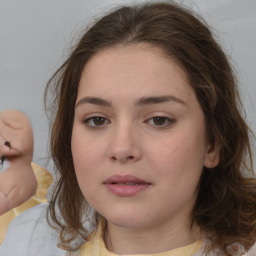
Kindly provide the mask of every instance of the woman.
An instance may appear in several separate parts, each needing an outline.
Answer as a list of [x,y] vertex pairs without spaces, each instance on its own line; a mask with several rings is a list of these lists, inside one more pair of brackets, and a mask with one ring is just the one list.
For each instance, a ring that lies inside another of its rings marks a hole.
[[[38,235],[43,239],[48,236],[48,242],[44,242],[44,253],[51,253],[54,247],[55,253],[74,252],[80,255],[131,255],[146,254],[155,255],[244,255],[254,255],[256,209],[255,198],[255,179],[247,176],[253,174],[249,130],[240,113],[240,101],[234,74],[223,51],[213,37],[205,22],[190,11],[172,3],[155,3],[122,7],[103,17],[84,34],[73,52],[49,82],[46,93],[56,92],[51,106],[54,114],[51,142],[52,153],[60,178],[48,210],[48,222],[61,233],[55,235],[46,225],[44,212],[34,209],[41,216],[29,222],[34,228],[33,239],[27,247],[30,252],[39,253]],[[22,215],[23,223],[30,218]],[[15,222],[9,231],[17,229]],[[57,242],[62,251],[56,249]]]

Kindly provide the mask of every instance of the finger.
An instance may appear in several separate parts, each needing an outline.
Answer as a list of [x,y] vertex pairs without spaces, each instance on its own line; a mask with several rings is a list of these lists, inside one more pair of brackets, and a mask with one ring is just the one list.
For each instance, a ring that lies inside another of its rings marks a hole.
[[9,141],[5,141],[4,144],[1,149],[1,155],[7,157],[13,156],[17,156],[20,155],[20,152],[16,149],[12,147],[10,142]]

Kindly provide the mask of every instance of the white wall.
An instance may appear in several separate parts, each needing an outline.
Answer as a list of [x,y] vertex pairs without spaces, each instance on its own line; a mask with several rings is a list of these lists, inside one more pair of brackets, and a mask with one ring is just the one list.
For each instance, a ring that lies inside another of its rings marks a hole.
[[[48,145],[48,122],[44,114],[43,101],[43,92],[48,79],[65,58],[72,40],[94,15],[118,4],[132,1],[110,0],[38,0],[0,0],[0,101],[0,109],[17,108],[27,113],[31,119],[33,125],[35,138],[35,149],[34,162],[47,168]],[[197,10],[218,30],[218,36],[233,60],[238,71],[241,91],[246,109],[248,123],[256,133],[256,88],[255,84],[256,78],[256,0],[193,0],[184,0],[183,2]]]

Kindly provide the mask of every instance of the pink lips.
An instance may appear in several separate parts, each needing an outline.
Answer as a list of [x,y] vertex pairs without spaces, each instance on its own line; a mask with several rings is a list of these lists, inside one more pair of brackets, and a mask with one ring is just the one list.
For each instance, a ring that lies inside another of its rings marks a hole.
[[104,185],[114,194],[118,196],[124,197],[128,197],[136,194],[146,189],[150,186],[151,186],[151,183],[140,179],[132,175],[113,175],[103,182]]

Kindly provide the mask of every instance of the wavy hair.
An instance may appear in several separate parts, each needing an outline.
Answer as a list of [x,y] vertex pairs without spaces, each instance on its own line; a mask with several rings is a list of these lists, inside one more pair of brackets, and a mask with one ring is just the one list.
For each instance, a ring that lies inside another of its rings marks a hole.
[[[45,100],[46,108],[52,112],[53,121],[51,136],[51,147],[52,157],[60,177],[48,209],[48,220],[56,225],[60,231],[60,247],[70,251],[78,249],[85,240],[89,232],[83,224],[85,219],[96,226],[99,220],[99,213],[91,214],[91,210],[79,187],[75,173],[71,151],[71,140],[74,110],[81,73],[86,63],[92,56],[105,49],[111,47],[141,43],[146,43],[160,48],[169,57],[176,60],[186,72],[190,83],[195,92],[206,119],[206,127],[208,140],[220,151],[220,161],[218,166],[212,169],[203,168],[197,200],[192,213],[192,218],[209,237],[211,244],[209,250],[216,248],[220,249],[227,255],[232,255],[229,248],[235,243],[240,243],[247,251],[256,241],[256,182],[253,177],[252,156],[252,147],[250,143],[250,130],[242,116],[243,110],[238,91],[236,78],[228,59],[220,46],[214,38],[206,22],[190,10],[174,3],[159,2],[123,6],[107,14],[95,22],[90,28],[86,30],[74,49],[65,62],[56,72],[48,82],[45,93]],[[73,243],[78,237],[82,238],[81,243]],[[58,215],[56,209],[60,209]]]

